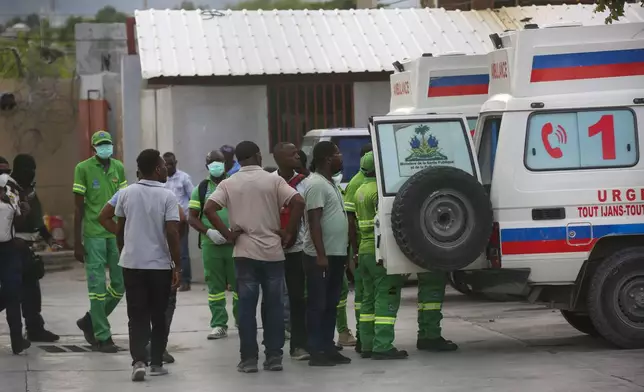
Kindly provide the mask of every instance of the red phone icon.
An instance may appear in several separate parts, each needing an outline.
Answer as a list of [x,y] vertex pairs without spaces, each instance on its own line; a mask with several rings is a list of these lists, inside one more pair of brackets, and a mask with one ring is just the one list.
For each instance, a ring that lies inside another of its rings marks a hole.
[[549,141],[548,136],[555,132],[558,140],[561,144],[565,144],[567,140],[567,136],[565,131],[561,125],[557,126],[556,133],[554,130],[552,123],[548,122],[542,127],[541,134],[543,144],[546,151],[552,158],[558,159],[563,157],[563,153],[560,147],[552,147]]

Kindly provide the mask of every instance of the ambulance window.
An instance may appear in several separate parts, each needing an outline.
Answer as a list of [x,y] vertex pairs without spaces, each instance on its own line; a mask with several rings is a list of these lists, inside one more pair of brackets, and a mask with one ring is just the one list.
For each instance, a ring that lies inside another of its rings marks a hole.
[[369,135],[363,136],[338,136],[331,139],[339,148],[343,156],[343,181],[347,182],[358,172],[360,164],[360,153],[363,146],[371,142],[371,139]]
[[478,118],[479,117],[467,117],[467,121],[470,132],[473,138],[475,130]]
[[469,131],[460,119],[440,119],[442,120],[409,122],[381,123],[376,124],[381,171],[383,180],[384,195],[394,195],[409,177],[425,168],[435,166],[448,166],[455,167],[475,176],[475,172],[467,135]]
[[532,171],[621,167],[634,166],[638,160],[637,132],[633,111],[626,109],[603,109],[568,112],[540,113],[533,114],[529,117],[525,155],[525,166]]
[[488,186],[491,184],[494,167],[495,156],[498,142],[499,132],[501,124],[501,116],[489,116],[484,119],[484,123],[481,131],[482,133],[478,153],[478,160],[481,173],[481,181],[484,186]]

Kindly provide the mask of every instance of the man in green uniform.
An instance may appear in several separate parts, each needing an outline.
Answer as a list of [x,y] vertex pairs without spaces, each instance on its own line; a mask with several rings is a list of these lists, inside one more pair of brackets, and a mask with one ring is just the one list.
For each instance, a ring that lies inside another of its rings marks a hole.
[[454,351],[459,348],[454,342],[444,339],[441,334],[442,307],[447,279],[447,274],[443,272],[429,272],[418,274],[418,328],[417,347],[419,350],[434,351]]
[[394,359],[405,359],[408,355],[406,351],[397,349],[393,345],[396,316],[399,308],[404,277],[400,275],[387,275],[387,271],[381,263],[376,260],[375,253],[376,245],[374,230],[374,222],[377,214],[378,200],[378,191],[375,176],[375,169],[373,153],[369,151],[361,160],[361,167],[365,176],[363,184],[355,193],[355,213],[361,238],[358,250],[359,264],[361,269],[363,286],[363,296],[360,317],[360,323],[361,357],[379,360]]
[[[92,157],[76,165],[74,176],[73,191],[75,195],[75,226],[74,230],[75,247],[74,254],[76,259],[85,265],[90,303],[90,311],[82,318],[77,321],[77,325],[83,332],[86,340],[100,352],[115,353],[119,350],[112,340],[108,318],[123,296],[124,290],[122,271],[119,265],[119,254],[115,235],[107,231],[99,222],[98,217],[101,210],[118,190],[128,186],[122,162],[112,159],[113,147],[111,135],[105,131],[98,131],[92,135],[91,142],[96,154]],[[105,268],[109,268],[110,284],[106,286]]]
[[[235,320],[237,320],[237,298],[233,246],[214,228],[203,212],[205,202],[215,190],[218,184],[226,178],[225,159],[221,151],[215,150],[209,153],[206,158],[206,166],[209,172],[209,177],[201,182],[193,191],[189,203],[189,223],[191,227],[200,233],[200,242],[205,278],[208,288],[208,301],[211,314],[210,326],[212,330],[206,339],[213,340],[227,337],[228,321],[228,314],[226,308],[226,289],[229,284],[233,292],[233,312]],[[228,226],[228,210],[224,208],[217,212],[222,221]]]
[[[353,177],[348,184],[344,192],[344,206],[349,222],[349,232],[350,256],[353,260],[355,269],[353,273],[354,277],[354,308],[356,323],[356,337],[357,335],[356,352],[361,353],[361,346],[359,328],[360,323],[359,320],[362,300],[363,298],[363,287],[361,273],[359,266],[357,250],[360,242],[360,234],[358,230],[355,214],[355,194],[358,189],[364,182],[365,177],[362,167]],[[369,143],[362,147],[360,155],[361,160],[364,155],[372,150],[372,145]],[[344,295],[344,285],[341,300],[346,299]]]

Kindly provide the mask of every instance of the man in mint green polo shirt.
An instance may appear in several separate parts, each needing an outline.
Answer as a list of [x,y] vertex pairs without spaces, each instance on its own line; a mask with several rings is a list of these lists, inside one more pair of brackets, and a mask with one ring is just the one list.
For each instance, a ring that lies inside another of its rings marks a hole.
[[[82,318],[77,321],[77,325],[83,332],[86,340],[98,351],[115,354],[118,350],[111,337],[110,325],[107,318],[115,308],[123,296],[124,290],[122,271],[118,265],[119,259],[116,237],[100,224],[98,217],[101,210],[117,191],[127,186],[123,163],[112,158],[113,148],[111,135],[106,131],[98,131],[92,135],[91,142],[95,152],[94,156],[77,164],[74,175],[73,192],[75,196],[75,258],[85,265],[90,305],[90,311]],[[106,285],[105,267],[109,269],[110,277],[110,284]]]

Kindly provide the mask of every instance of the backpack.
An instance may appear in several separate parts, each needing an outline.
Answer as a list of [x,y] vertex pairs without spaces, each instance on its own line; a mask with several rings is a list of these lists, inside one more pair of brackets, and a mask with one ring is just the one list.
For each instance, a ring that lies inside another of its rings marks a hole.
[[[288,206],[284,206],[280,211],[280,225],[281,229],[286,229],[287,226],[290,219],[290,209]],[[286,183],[294,189],[297,189],[297,186],[307,177],[302,174],[297,173],[293,178]]]
[[[199,213],[199,220],[201,220],[203,215],[203,211],[205,202],[206,195],[209,181],[209,179],[204,179],[199,183],[198,188],[198,195],[200,203],[201,209]],[[202,234],[200,232],[199,234],[198,245],[199,249],[201,249],[201,238]]]

